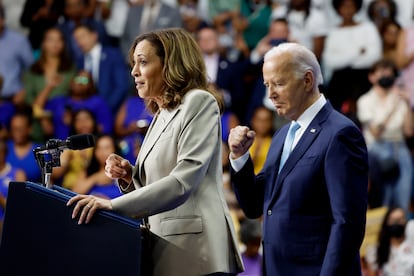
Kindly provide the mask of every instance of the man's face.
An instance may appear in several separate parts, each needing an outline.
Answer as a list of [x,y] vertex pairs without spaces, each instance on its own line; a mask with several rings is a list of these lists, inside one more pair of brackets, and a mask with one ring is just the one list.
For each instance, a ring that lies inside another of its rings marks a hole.
[[200,30],[198,34],[198,43],[202,52],[209,55],[214,53],[218,51],[219,43],[218,36],[217,34],[214,30],[206,28],[201,30]]
[[96,32],[92,32],[86,28],[84,27],[78,27],[74,32],[74,37],[76,42],[83,53],[87,53],[95,46],[98,41],[98,36]]
[[268,89],[268,97],[272,102],[278,114],[290,120],[296,120],[305,109],[306,99],[305,97],[306,93],[306,88],[304,79],[296,74],[290,60],[292,56],[284,54],[275,54],[265,59],[263,69],[264,84]]
[[270,28],[269,32],[269,36],[273,39],[283,39],[288,40],[289,36],[289,28],[287,24],[283,22],[272,22]]

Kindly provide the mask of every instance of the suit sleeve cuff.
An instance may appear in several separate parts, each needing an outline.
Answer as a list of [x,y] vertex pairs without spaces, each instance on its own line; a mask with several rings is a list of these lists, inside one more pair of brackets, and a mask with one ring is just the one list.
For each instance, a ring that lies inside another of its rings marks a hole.
[[247,161],[249,157],[249,153],[248,150],[245,154],[240,157],[236,159],[233,159],[229,157],[230,163],[234,171],[237,172],[241,170]]

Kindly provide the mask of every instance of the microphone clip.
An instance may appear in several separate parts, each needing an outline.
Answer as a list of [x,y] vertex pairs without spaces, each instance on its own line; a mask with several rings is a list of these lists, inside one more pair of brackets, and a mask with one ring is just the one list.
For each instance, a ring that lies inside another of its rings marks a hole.
[[36,147],[33,151],[36,160],[38,164],[42,171],[42,184],[47,188],[51,188],[52,184],[51,183],[51,175],[54,167],[61,167],[60,157],[62,152],[63,152],[63,148],[59,147],[58,145],[61,141],[57,139],[51,139],[47,141],[47,142],[45,147]]
[[60,156],[64,149],[69,149],[78,150],[87,148],[95,146],[95,139],[94,135],[90,134],[79,134],[68,137],[66,140],[52,139],[48,140],[45,146],[41,146],[34,149],[33,150],[34,155],[37,162],[42,171],[43,185],[50,189],[51,186],[50,180],[53,167],[60,167]]

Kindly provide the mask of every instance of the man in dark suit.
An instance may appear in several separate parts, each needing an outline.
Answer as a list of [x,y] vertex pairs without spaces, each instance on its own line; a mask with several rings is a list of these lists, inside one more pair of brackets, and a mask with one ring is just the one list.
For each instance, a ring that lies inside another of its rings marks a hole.
[[[110,40],[106,31],[105,25],[101,22],[92,17],[88,17],[85,12],[88,8],[88,6],[84,0],[64,0],[64,15],[62,18],[63,20],[58,19],[58,28],[63,32],[65,41],[67,45],[69,53],[74,60],[78,59],[82,54],[81,50],[73,37],[73,32],[76,27],[81,24],[87,24],[93,26],[94,30],[98,33],[99,42],[105,45],[109,44]],[[61,2],[59,1],[53,1],[56,2]]]
[[104,98],[104,99],[111,109],[112,114],[115,116],[120,106],[127,96],[131,84],[126,64],[119,49],[111,46],[106,46],[101,44],[98,39],[98,34],[92,25],[82,24],[75,28],[73,35],[83,54],[80,58],[77,59],[77,65],[78,69],[83,69],[91,73],[99,95]]
[[[219,35],[216,29],[210,26],[206,26],[197,31],[196,39],[203,56],[207,71],[207,76],[210,84],[223,95],[226,107],[226,113],[223,117],[222,124],[223,132],[223,137],[227,143],[229,130],[238,124],[243,119],[245,112],[246,92],[245,94],[244,75],[248,65],[247,61],[230,61],[222,51],[219,41]],[[226,120],[227,114],[231,114],[232,114],[230,119]]]
[[[261,172],[255,177],[248,151],[256,134],[245,126],[238,126],[231,130],[229,140],[231,165],[233,169],[232,180],[239,203],[248,217],[253,218],[264,216],[263,231],[264,268],[266,275],[361,275],[359,249],[364,236],[367,204],[368,167],[366,145],[360,130],[347,118],[333,109],[331,105],[319,91],[318,86],[323,81],[319,64],[314,54],[305,47],[295,43],[283,43],[266,53],[263,66],[264,82],[269,91],[269,97],[279,114],[292,121],[277,132],[274,137],[264,166]],[[287,130],[297,123],[299,128],[293,132]],[[293,146],[284,150],[291,141]],[[281,159],[287,160],[281,165]]]

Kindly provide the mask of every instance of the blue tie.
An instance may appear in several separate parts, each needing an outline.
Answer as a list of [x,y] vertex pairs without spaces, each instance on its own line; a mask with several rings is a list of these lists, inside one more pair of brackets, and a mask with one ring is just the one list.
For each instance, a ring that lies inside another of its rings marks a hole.
[[280,162],[279,171],[280,173],[280,171],[284,165],[287,159],[290,154],[295,136],[296,131],[300,128],[300,125],[296,122],[292,121],[285,140],[282,154]]

